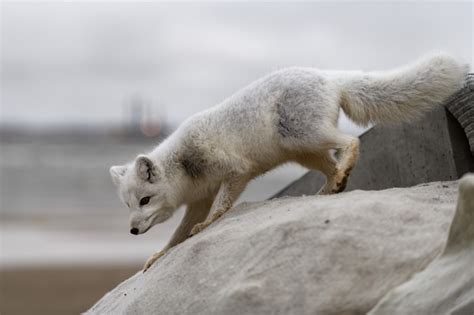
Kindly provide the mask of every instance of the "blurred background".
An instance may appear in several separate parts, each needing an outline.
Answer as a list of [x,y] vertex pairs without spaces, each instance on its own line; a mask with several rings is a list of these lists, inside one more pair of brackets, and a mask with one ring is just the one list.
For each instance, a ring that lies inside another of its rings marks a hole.
[[[146,234],[137,237],[129,234],[128,211],[119,201],[108,174],[111,165],[124,163],[155,146],[189,116],[218,103],[237,90],[271,71],[294,65],[343,70],[384,70],[410,62],[426,52],[440,50],[446,51],[469,63],[473,64],[473,2],[379,2],[250,3],[80,2],[5,2],[1,2],[1,32],[0,199],[1,205],[0,246],[0,314],[73,314],[86,310],[107,291],[140,269],[149,255],[163,247],[181,218],[182,210],[169,222],[156,226]],[[288,165],[280,168],[254,181],[239,200],[261,200],[269,197],[305,172],[301,167]],[[341,117],[340,128],[354,135],[364,131]]]

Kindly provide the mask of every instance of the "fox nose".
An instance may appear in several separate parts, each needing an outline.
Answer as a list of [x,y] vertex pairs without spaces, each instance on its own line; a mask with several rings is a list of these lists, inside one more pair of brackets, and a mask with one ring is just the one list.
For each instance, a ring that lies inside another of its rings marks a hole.
[[138,228],[132,228],[130,231],[131,234],[136,235],[138,234],[139,230]]

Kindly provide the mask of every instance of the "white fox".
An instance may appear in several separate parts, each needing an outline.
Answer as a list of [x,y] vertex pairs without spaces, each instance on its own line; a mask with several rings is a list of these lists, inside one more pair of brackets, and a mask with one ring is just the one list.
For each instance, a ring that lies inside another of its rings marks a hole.
[[321,171],[326,177],[326,182],[319,192],[324,195],[343,191],[347,179],[358,158],[359,139],[338,130],[337,125],[340,108],[357,124],[366,125],[373,123],[396,123],[414,120],[448,98],[462,86],[469,67],[444,54],[437,54],[423,58],[414,64],[393,71],[372,73],[323,71],[311,68],[289,68],[274,72],[252,83],[216,106],[192,116],[149,154],[139,156],[130,164],[110,167],[111,176],[118,189],[120,198],[130,209],[131,234],[143,234],[151,227],[170,218],[179,206],[188,205],[182,221],[166,247],[149,258],[145,265],[145,271],[169,249],[202,230],[220,217],[231,208],[250,180],[286,162],[296,162],[310,169]]

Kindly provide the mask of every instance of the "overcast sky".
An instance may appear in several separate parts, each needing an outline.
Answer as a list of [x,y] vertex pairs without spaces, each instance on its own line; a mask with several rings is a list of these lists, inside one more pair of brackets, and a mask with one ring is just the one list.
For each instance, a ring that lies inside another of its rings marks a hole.
[[196,3],[189,4],[109,2],[92,3],[61,2],[41,3],[2,3],[1,53],[2,78],[1,121],[42,125],[55,125],[67,123],[117,123],[124,120],[124,106],[137,94],[153,105],[153,109],[175,124],[196,112],[216,104],[240,88],[270,71],[291,65],[312,66],[326,69],[371,70],[388,69],[411,61],[428,51],[441,50],[449,52],[467,62],[473,63],[473,2],[438,3],[406,2],[259,3]]

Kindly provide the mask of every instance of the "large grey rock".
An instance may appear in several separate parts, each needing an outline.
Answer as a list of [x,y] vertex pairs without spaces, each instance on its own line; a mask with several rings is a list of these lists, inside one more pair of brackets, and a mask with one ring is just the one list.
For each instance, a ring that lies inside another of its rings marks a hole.
[[456,193],[456,182],[426,184],[411,188],[399,188],[380,191],[354,191],[337,195],[288,198],[239,205],[206,230],[176,247],[163,257],[144,274],[140,272],[118,286],[96,303],[88,312],[92,314],[339,314],[366,314],[391,289],[407,281],[414,273],[424,269],[443,249],[455,207]]
[[369,314],[374,315],[394,314],[405,315],[428,315],[435,314],[474,315],[474,175],[462,179],[460,183],[458,205],[449,233],[448,239],[443,253],[425,269],[406,282],[390,291]]

